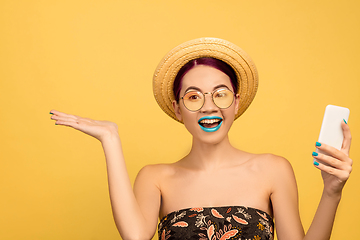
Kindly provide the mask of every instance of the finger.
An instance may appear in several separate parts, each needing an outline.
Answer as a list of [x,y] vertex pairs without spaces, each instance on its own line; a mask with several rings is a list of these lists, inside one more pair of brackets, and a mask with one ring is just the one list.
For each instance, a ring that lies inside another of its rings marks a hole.
[[341,169],[341,165],[342,161],[340,161],[337,159],[327,155],[321,153],[313,152],[312,155],[314,158],[322,163],[324,163],[338,169]]
[[69,114],[64,113],[56,110],[52,110],[51,109],[50,114],[52,114],[56,116],[69,117],[75,119],[77,118],[77,116]]
[[327,166],[321,163],[314,162],[314,166],[319,169],[325,172],[338,178],[339,180],[344,182],[345,181],[349,178],[350,174],[351,171],[341,170],[334,168],[330,166]]
[[66,121],[58,120],[54,123],[57,125],[59,125],[71,127],[75,129],[79,129],[77,128],[78,124],[76,122],[72,121]]
[[51,118],[53,120],[64,122],[71,122],[78,123],[78,120],[71,117],[69,117],[53,115]]
[[330,156],[324,154],[313,152],[312,156],[319,162],[324,163],[324,164],[340,170],[352,171],[351,170],[351,164],[348,162],[344,161],[340,161],[340,160]]
[[331,156],[339,160],[344,161],[350,163],[351,161],[351,160],[347,154],[342,151],[339,150],[329,145],[322,143],[317,143],[316,146],[316,148],[320,150],[321,152]]
[[343,133],[344,137],[342,146],[341,150],[348,154],[349,155],[350,148],[352,136],[351,135],[350,129],[348,125],[344,122],[342,122],[341,126],[343,130]]

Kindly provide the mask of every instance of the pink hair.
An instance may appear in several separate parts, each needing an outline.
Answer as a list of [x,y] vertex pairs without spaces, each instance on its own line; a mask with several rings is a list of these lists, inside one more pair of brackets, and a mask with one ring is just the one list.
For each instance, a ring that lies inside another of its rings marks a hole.
[[234,93],[236,94],[238,89],[238,83],[237,79],[236,74],[233,68],[231,67],[226,63],[220,60],[214,58],[206,57],[202,57],[204,58],[200,58],[192,60],[185,64],[179,71],[174,81],[173,87],[173,91],[175,96],[175,100],[178,102],[179,101],[180,93],[182,85],[182,80],[186,73],[190,71],[193,68],[198,65],[204,65],[212,67],[221,71],[226,74],[230,78]]

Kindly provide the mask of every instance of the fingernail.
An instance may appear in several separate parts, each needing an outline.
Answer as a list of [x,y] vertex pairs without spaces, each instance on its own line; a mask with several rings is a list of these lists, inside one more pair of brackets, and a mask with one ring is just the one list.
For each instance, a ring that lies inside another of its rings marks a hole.
[[55,121],[55,125],[59,125],[56,123]]
[[346,125],[347,123],[345,119],[344,118],[343,120],[345,123]]
[[319,166],[319,163],[316,161],[315,161],[312,163],[316,166]]
[[316,145],[317,147],[321,146],[321,143],[317,142],[316,141]]
[[313,152],[312,155],[313,156],[318,156],[318,153],[317,152]]
[[53,114],[51,111],[50,114]]

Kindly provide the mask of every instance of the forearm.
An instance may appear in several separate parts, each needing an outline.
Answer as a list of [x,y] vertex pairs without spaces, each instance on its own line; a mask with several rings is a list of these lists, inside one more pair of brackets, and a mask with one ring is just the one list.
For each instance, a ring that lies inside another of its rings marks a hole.
[[337,208],[341,198],[342,190],[351,173],[353,161],[349,156],[351,141],[351,135],[349,127],[345,120],[340,122],[343,130],[344,137],[342,146],[340,150],[326,144],[316,142],[316,148],[321,151],[319,153],[315,152],[312,154],[315,159],[314,166],[320,170],[321,170],[322,176],[324,183],[324,189],[323,194],[313,221],[304,239],[309,240],[329,240],[330,238]]
[[330,238],[333,225],[335,218],[337,208],[341,198],[341,194],[334,196],[330,196],[323,192],[319,205],[311,225],[307,233],[304,238],[304,240],[329,240]]
[[[118,135],[112,134],[114,135],[109,136],[101,141],[104,151],[106,159],[108,176],[108,180],[110,196],[114,219],[119,232],[123,239],[144,239],[151,238],[151,230],[149,230],[134,194],[126,167],[121,147],[121,143]],[[137,236],[137,234],[142,234],[142,236]]]

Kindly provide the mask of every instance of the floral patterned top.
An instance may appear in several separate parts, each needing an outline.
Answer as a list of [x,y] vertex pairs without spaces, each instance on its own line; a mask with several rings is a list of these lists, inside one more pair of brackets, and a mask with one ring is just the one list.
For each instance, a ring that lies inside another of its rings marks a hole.
[[224,207],[189,208],[172,212],[162,218],[159,223],[158,230],[159,240],[183,240],[187,239],[206,240],[225,240],[229,239],[256,240],[273,240],[274,223],[272,218],[270,215],[263,211],[253,208],[241,206],[228,206]]

